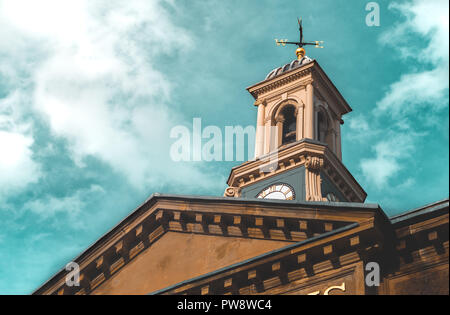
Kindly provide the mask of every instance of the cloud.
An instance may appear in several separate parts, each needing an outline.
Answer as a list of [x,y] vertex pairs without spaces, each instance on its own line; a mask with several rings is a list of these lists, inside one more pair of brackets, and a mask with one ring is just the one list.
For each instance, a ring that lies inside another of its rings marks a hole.
[[30,134],[29,126],[26,122],[18,123],[17,121],[21,116],[16,107],[18,100],[18,94],[13,94],[9,97],[0,101],[0,195],[0,199],[11,192],[15,192],[38,180],[41,174],[39,165],[33,159],[33,154],[32,147],[34,140]]
[[[63,213],[69,215],[73,219],[79,215],[85,207],[87,199],[88,201],[93,194],[97,196],[106,193],[99,185],[92,185],[89,189],[77,190],[74,194],[62,198],[58,198],[51,196],[47,196],[27,202],[22,208],[26,211],[30,211],[36,214],[38,214],[41,219],[46,219],[53,216],[58,213]],[[78,220],[71,220],[72,224]]]
[[357,132],[366,132],[370,130],[369,125],[365,117],[361,115],[360,115],[352,117],[348,121],[349,127],[353,130]]
[[399,81],[394,83],[390,86],[390,90],[384,98],[377,104],[380,111],[388,111],[396,115],[413,112],[416,112],[420,105],[426,104],[437,109],[443,108],[446,105],[444,101],[448,87],[448,68],[437,68],[430,71],[426,71],[418,73],[412,73],[403,75]]
[[[434,124],[442,124],[442,117],[439,112],[448,107],[449,65],[448,49],[449,45],[448,36],[448,1],[434,0],[414,0],[408,1],[391,3],[389,8],[400,13],[405,18],[380,36],[381,43],[385,45],[396,44],[393,48],[399,52],[400,60],[409,65],[410,71],[403,73],[397,81],[390,84],[385,95],[377,103],[368,127],[356,117],[350,126],[355,130],[370,130],[378,136],[383,135],[383,140],[377,142],[372,151],[376,154],[372,157],[361,160],[360,167],[368,183],[372,184],[379,190],[385,190],[399,175],[405,163],[410,163],[420,137],[425,135],[423,126]],[[403,183],[398,184],[397,189],[410,187],[415,181],[411,178],[406,178]],[[426,113],[420,112],[426,108]],[[389,130],[385,129],[389,124]]]
[[10,189],[24,186],[35,180],[35,177],[29,177],[29,174],[37,173],[37,168],[31,157],[32,153],[30,147],[33,141],[30,137],[18,133],[2,131],[0,129],[0,146],[2,149],[2,153],[0,156],[0,185],[6,189]]
[[347,138],[362,143],[366,143],[368,138],[373,136],[380,131],[375,129],[369,124],[368,117],[361,115],[354,116],[350,116],[346,121],[346,125],[350,128],[351,132],[348,132],[346,135]]
[[[146,1],[75,1],[47,0],[31,1],[0,1],[0,35],[2,39],[11,39],[9,45],[2,40],[0,46],[0,53],[8,66],[0,66],[0,73],[5,79],[4,85],[18,96],[16,106],[34,117],[32,124],[39,118],[48,124],[53,137],[64,139],[77,166],[83,168],[88,157],[93,157],[107,163],[115,171],[124,175],[135,188],[141,189],[162,187],[171,183],[184,188],[190,186],[192,178],[198,178],[196,185],[203,187],[218,186],[217,181],[210,177],[196,165],[171,162],[169,158],[170,145],[169,132],[172,127],[184,123],[184,119],[171,106],[171,92],[176,88],[160,69],[157,61],[162,55],[175,57],[183,49],[189,49],[192,44],[190,34],[172,21],[165,8],[174,3],[160,0]],[[32,135],[24,136],[10,134],[4,141],[15,142],[22,157],[22,161],[19,174],[33,173],[35,167],[32,163]]]
[[374,148],[375,154],[375,158],[363,159],[361,162],[361,168],[364,175],[367,178],[379,189],[386,189],[389,180],[397,176],[397,175],[404,167],[402,161],[410,157],[414,149],[412,138],[412,136],[407,134],[399,135],[391,136],[385,137],[389,140],[380,141]]
[[387,45],[396,44],[395,49],[399,50],[402,59],[415,65],[415,70],[409,73],[403,74],[399,80],[391,84],[385,96],[378,102],[376,110],[383,114],[387,112],[398,117],[403,114],[416,113],[420,108],[425,106],[432,110],[439,110],[448,105],[449,67],[449,5],[448,1],[436,0],[414,0],[401,3],[395,2],[390,5],[390,9],[400,12],[406,19],[382,35],[381,42]]

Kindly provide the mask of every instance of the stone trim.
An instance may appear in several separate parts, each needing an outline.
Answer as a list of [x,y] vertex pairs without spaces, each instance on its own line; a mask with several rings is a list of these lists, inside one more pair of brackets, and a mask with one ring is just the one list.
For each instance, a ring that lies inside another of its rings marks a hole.
[[320,66],[315,60],[307,64],[302,67],[294,69],[272,79],[260,82],[248,88],[247,89],[252,96],[257,99],[262,95],[266,94],[274,90],[282,87],[294,81],[304,78],[305,80],[299,82],[299,85],[303,86],[315,81],[316,87],[321,87],[320,90],[328,91],[328,99],[334,104],[339,105],[340,109],[342,113],[347,113],[352,111],[352,109]]
[[314,156],[307,156],[305,162],[305,178],[306,200],[309,201],[325,201],[322,197],[321,187],[322,181],[320,174],[320,170],[324,167],[324,159],[320,157]]
[[[95,249],[83,261],[76,261],[80,266],[80,271],[82,279],[80,287],[65,287],[65,272],[58,276],[59,280],[49,287],[43,287],[35,293],[40,294],[89,294],[101,285],[147,249],[167,232],[193,233],[229,237],[237,237],[294,242],[302,241],[326,233],[330,225],[337,229],[349,223],[348,218],[337,213],[331,216],[328,210],[323,210],[323,216],[317,216],[316,211],[304,209],[306,218],[298,219],[299,214],[284,210],[272,210],[263,215],[254,213],[246,213],[240,209],[230,212],[223,208],[224,213],[207,212],[199,208],[195,210],[175,210],[186,208],[181,206],[177,207],[174,202],[170,208],[162,202],[149,210],[148,214],[135,220],[133,224],[123,228],[109,241]],[[361,219],[361,230],[373,227],[372,220]]]
[[[343,164],[327,146],[326,144],[316,143],[311,141],[303,140],[278,151],[261,157],[257,160],[245,163],[240,166],[233,168],[228,179],[228,185],[231,187],[243,188],[276,175],[287,170],[306,165],[312,159],[313,161],[320,160],[321,165],[320,168],[324,170],[333,183],[350,202],[364,202],[367,195]],[[322,201],[319,188],[318,189],[320,176],[312,177],[310,169],[307,172],[307,196],[309,191],[310,201]],[[262,170],[269,170],[269,172],[263,172]],[[317,175],[315,171],[313,174]]]
[[[252,87],[248,89],[252,96],[256,99],[261,95],[286,85],[292,82],[300,79],[312,73],[312,68],[310,65],[308,68],[304,68],[298,69],[275,78],[267,82],[263,82],[258,86],[256,88]],[[301,85],[305,85],[308,83],[306,82]]]
[[[220,295],[281,294],[279,287],[305,280],[308,282],[303,283],[301,287],[307,287],[328,277],[327,272],[340,268],[344,269],[338,275],[346,274],[354,270],[355,265],[369,256],[368,252],[377,247],[377,254],[380,247],[376,245],[378,240],[370,238],[371,230],[364,230],[356,233],[353,229],[356,225],[351,225],[331,233],[323,238],[318,237],[316,241],[300,243],[255,258],[244,264],[237,264],[209,274],[153,293],[165,295],[175,294],[180,295],[197,295],[201,293],[201,288],[207,286],[209,289],[208,294]],[[357,238],[364,239],[365,244],[352,244],[351,240]]]

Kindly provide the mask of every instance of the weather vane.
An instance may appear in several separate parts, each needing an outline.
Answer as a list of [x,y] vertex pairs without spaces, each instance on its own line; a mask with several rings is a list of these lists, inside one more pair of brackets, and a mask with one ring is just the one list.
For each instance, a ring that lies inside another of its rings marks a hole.
[[286,38],[285,40],[281,40],[275,39],[277,46],[281,46],[279,45],[285,46],[289,44],[295,45],[299,46],[296,52],[297,57],[299,60],[304,57],[306,53],[304,48],[302,47],[308,45],[315,46],[315,48],[325,48],[322,46],[323,42],[324,41],[304,42],[303,39],[303,34],[302,19],[298,19],[300,38],[299,42],[289,42]]

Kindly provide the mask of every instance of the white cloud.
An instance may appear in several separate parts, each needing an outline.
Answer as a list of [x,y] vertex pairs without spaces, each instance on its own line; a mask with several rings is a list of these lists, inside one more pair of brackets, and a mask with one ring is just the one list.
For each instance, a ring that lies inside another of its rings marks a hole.
[[0,145],[2,152],[0,155],[0,185],[6,189],[15,188],[25,185],[34,180],[34,178],[29,176],[30,173],[36,172],[36,166],[32,160],[31,157],[32,152],[30,148],[33,141],[31,138],[18,133],[2,131],[0,129]]
[[[141,188],[162,186],[170,183],[189,187],[193,178],[197,178],[196,185],[207,187],[218,183],[192,164],[175,164],[169,160],[169,131],[175,125],[182,123],[183,119],[170,106],[170,93],[175,88],[164,74],[159,70],[155,60],[162,54],[173,54],[189,48],[192,43],[188,33],[174,24],[161,4],[163,0],[143,1],[64,1],[60,0],[26,1],[0,1],[0,38],[15,38],[10,45],[0,44],[0,51],[16,66],[0,68],[0,73],[9,74],[10,85],[22,95],[21,107],[39,113],[48,123],[54,135],[66,139],[73,158],[81,168],[86,156],[93,156],[107,163],[116,171],[124,174],[135,187]],[[31,142],[24,142],[29,149]],[[31,58],[30,51],[35,53]]]
[[[405,16],[406,20],[398,24],[392,29],[384,33],[381,39],[384,44],[394,44],[404,59],[415,65],[417,70],[402,75],[400,79],[392,84],[384,97],[377,103],[377,111],[387,112],[396,116],[407,113],[415,113],[422,105],[434,110],[438,110],[448,105],[449,70],[449,2],[445,0],[414,0],[400,3],[395,2],[390,5],[390,9],[398,11]],[[416,42],[420,38],[420,45]]]
[[[413,0],[401,2],[394,2],[388,7],[399,12],[406,18],[384,33],[380,39],[384,45],[395,45],[394,49],[400,52],[400,60],[409,64],[413,70],[407,73],[402,74],[398,81],[390,84],[387,92],[378,103],[374,111],[375,117],[374,124],[382,122],[384,130],[388,121],[391,129],[382,133],[383,139],[374,146],[375,156],[361,161],[360,166],[368,182],[373,184],[378,189],[385,189],[401,171],[405,162],[410,161],[416,149],[417,137],[424,136],[416,130],[431,122],[442,122],[442,117],[438,115],[439,111],[448,106],[449,69],[448,12],[448,1],[436,0]],[[414,182],[413,178],[406,178],[403,183],[398,184],[397,189],[402,189],[411,186]],[[420,126],[413,125],[412,116],[417,123],[418,115],[424,115],[418,111],[427,107],[427,115],[419,120]]]
[[378,109],[384,111],[388,111],[396,115],[403,114],[401,113],[415,112],[420,105],[426,104],[434,108],[434,110],[442,108],[447,105],[444,103],[445,98],[445,94],[448,89],[448,69],[442,68],[437,68],[432,70],[418,73],[412,73],[403,75],[399,81],[391,84],[389,93],[378,103]]
[[359,115],[357,116],[352,117],[346,122],[349,124],[350,128],[357,132],[365,132],[369,131],[369,125],[365,117],[361,115]]
[[31,147],[34,142],[29,130],[29,125],[23,122],[19,123],[17,121],[21,119],[21,114],[16,106],[20,101],[17,94],[13,93],[7,98],[0,101],[0,198],[4,197],[5,195],[25,187],[29,184],[37,181],[40,175],[40,167],[32,158],[33,153]]
[[367,118],[362,115],[350,116],[346,121],[346,125],[352,130],[345,135],[345,136],[353,141],[357,141],[362,143],[366,143],[368,138],[375,135],[379,131],[370,126]]
[[403,163],[404,159],[409,158],[414,148],[412,139],[413,137],[407,134],[402,135],[388,136],[386,140],[380,142],[375,146],[374,150],[376,154],[374,158],[364,159],[361,162],[361,168],[364,175],[370,183],[372,183],[379,189],[386,189],[389,180],[394,177],[404,168]]
[[[47,196],[34,200],[28,202],[23,206],[23,210],[32,212],[37,214],[44,219],[51,217],[58,213],[64,213],[68,215],[72,218],[76,218],[79,213],[83,210],[90,195],[99,195],[105,192],[99,185],[93,185],[89,189],[77,190],[74,194],[62,198],[58,198],[51,196]],[[79,220],[71,220],[74,224]]]

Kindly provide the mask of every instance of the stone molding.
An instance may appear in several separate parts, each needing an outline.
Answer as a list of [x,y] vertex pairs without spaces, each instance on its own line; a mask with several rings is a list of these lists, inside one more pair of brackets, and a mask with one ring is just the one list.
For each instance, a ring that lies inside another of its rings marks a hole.
[[[267,82],[262,82],[259,87],[255,88],[252,87],[248,89],[256,100],[260,95],[264,94],[281,87],[292,82],[300,79],[312,73],[311,67],[298,69],[280,76],[273,79]],[[302,85],[306,85],[312,81],[310,79],[302,83]]]
[[264,105],[265,106],[267,105],[267,101],[264,99],[258,99],[254,102],[254,106]]
[[289,71],[284,74],[269,80],[263,81],[252,86],[247,89],[254,98],[257,99],[262,95],[269,93],[274,90],[282,88],[292,82],[297,81],[299,86],[305,86],[311,83],[318,90],[326,92],[327,96],[327,102],[334,104],[339,107],[339,111],[342,113],[347,113],[352,111],[351,108],[320,66],[315,60],[302,67]]
[[[362,274],[362,261],[375,254],[374,247],[379,254],[380,250],[376,245],[377,239],[370,240],[371,246],[366,246],[358,240],[367,238],[371,233],[370,229],[355,233],[350,228],[352,232],[346,231],[336,234],[341,237],[334,236],[295,248],[281,250],[275,255],[235,268],[230,268],[192,282],[162,290],[155,294],[170,295],[231,295],[286,294],[286,287],[294,285],[297,290],[301,288],[306,289],[313,283],[324,282],[330,282],[330,272],[333,272],[333,278],[350,274],[354,272],[357,265]],[[353,293],[364,294],[364,286],[359,285],[359,290]]]
[[230,186],[226,188],[224,193],[224,197],[240,197],[240,195],[241,189],[238,187],[232,187]]
[[308,156],[305,161],[305,168],[306,170],[305,175],[305,179],[306,201],[323,201],[327,199],[322,197],[321,186],[322,180],[320,175],[320,171],[324,165],[324,159],[320,157],[314,156]]
[[323,168],[324,164],[324,159],[320,157],[314,156],[307,156],[305,160],[305,165],[306,169],[312,172],[319,171]]
[[[315,235],[319,235],[344,226],[352,222],[358,222],[359,227],[356,231],[374,228],[373,220],[364,215],[360,216],[348,216],[348,212],[323,209],[319,214],[316,209],[303,208],[295,205],[287,205],[283,208],[267,205],[267,212],[256,212],[246,205],[239,206],[225,203],[225,198],[218,214],[217,205],[180,202],[165,200],[158,201],[146,211],[135,218],[132,222],[124,224],[112,235],[93,248],[88,249],[81,259],[76,260],[80,267],[80,287],[67,287],[64,280],[68,272],[62,271],[33,294],[62,294],[66,295],[79,294],[89,294],[119,271],[160,238],[167,232],[191,233],[221,236],[228,236],[291,242],[303,241]],[[296,211],[289,210],[292,206]]]
[[[352,202],[364,202],[367,195],[361,187],[342,163],[332,151],[328,149],[327,145],[307,140],[302,140],[291,145],[269,154],[261,157],[259,159],[245,163],[232,169],[229,178],[227,182],[230,187],[236,187],[243,188],[276,175],[282,172],[302,166],[309,168],[308,172],[311,172],[311,168],[318,167],[327,174],[331,181],[346,198]],[[311,178],[309,182],[317,187],[320,174],[316,174],[316,178]],[[312,201],[323,201],[318,196],[319,191],[315,188]]]

